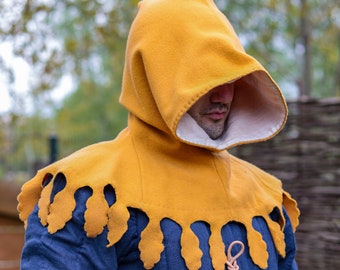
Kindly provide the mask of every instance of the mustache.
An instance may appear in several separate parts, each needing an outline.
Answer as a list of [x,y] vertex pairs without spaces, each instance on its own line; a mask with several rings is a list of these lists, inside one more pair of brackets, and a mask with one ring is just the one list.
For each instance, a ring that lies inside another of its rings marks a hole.
[[227,105],[229,104],[219,103],[216,103],[212,104],[201,113],[205,114],[209,114],[213,112],[224,112],[228,111],[229,106]]

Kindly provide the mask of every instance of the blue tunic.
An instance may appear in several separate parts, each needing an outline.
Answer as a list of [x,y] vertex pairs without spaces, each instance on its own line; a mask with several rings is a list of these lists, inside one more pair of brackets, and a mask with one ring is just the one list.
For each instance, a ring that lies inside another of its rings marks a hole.
[[[119,242],[112,246],[107,248],[107,229],[105,228],[103,233],[94,238],[87,237],[84,228],[84,212],[86,208],[86,201],[91,194],[91,188],[81,188],[74,194],[77,204],[72,218],[64,228],[51,235],[40,222],[38,215],[38,206],[32,213],[28,220],[26,237],[22,255],[21,269],[41,269],[85,270],[98,269],[103,270],[108,269],[113,270],[117,269],[121,270],[144,269],[140,256],[138,245],[141,233],[148,223],[148,217],[141,211],[137,209],[130,209],[130,218],[128,224],[128,229]],[[286,257],[283,258],[277,253],[268,228],[263,218],[257,216],[253,220],[253,227],[262,234],[263,239],[267,244],[267,249],[269,256],[267,269],[274,270],[296,270],[297,266],[294,259],[296,249],[294,236],[289,217],[283,208],[286,221],[284,230],[286,247]],[[176,270],[187,269],[181,254],[180,241],[181,227],[170,219],[162,219],[161,226],[164,236],[164,250],[161,254],[160,260],[153,269],[160,270]],[[222,227],[222,237],[226,247],[236,240],[242,241],[245,246],[245,252],[236,260],[241,270],[256,270],[260,269],[250,258],[245,228],[241,223],[231,222]],[[203,222],[196,222],[190,227],[200,240],[200,248],[203,252],[201,269],[213,269],[209,252],[208,240],[210,235],[209,225]],[[114,191],[106,189],[105,194],[107,201],[111,206],[115,201]],[[54,186],[51,201],[57,192],[63,188],[63,181],[58,181]],[[279,214],[275,209],[271,215],[272,220],[278,220]],[[233,247],[233,255],[238,252],[239,247]]]

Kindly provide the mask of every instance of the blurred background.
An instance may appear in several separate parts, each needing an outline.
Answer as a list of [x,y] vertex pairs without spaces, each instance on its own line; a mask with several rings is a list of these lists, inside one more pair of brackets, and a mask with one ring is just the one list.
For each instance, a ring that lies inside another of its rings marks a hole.
[[[0,269],[19,269],[20,254],[23,243],[23,225],[18,219],[16,209],[16,197],[22,184],[35,174],[36,170],[86,145],[105,140],[112,140],[122,128],[126,126],[127,112],[118,104],[124,60],[125,44],[131,22],[137,10],[137,0],[0,0],[0,213]],[[222,12],[229,18],[247,51],[261,62],[269,71],[281,88],[288,102],[290,113],[287,125],[278,136],[267,142],[231,149],[232,153],[256,164],[281,179],[286,189],[298,200],[302,213],[300,226],[297,232],[298,251],[297,258],[300,269],[339,269],[340,265],[340,52],[340,7],[337,0],[287,0],[239,1],[215,0]]]

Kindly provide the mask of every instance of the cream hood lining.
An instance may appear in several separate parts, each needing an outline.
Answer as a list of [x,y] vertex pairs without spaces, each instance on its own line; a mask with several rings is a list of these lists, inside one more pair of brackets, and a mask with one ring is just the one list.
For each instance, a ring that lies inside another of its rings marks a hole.
[[218,140],[212,140],[188,113],[184,114],[177,125],[176,136],[184,142],[195,145],[220,150],[227,149],[242,144],[261,141],[268,139],[276,135],[282,128],[286,120],[287,112],[284,100],[281,93],[278,88],[264,72],[256,71],[242,78],[235,83],[235,90],[234,99],[231,106],[230,114],[227,120],[225,133]]

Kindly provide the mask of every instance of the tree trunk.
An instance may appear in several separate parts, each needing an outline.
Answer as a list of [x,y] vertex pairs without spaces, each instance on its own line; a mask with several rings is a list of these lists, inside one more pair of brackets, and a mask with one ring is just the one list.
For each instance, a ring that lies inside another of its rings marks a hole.
[[338,61],[336,66],[335,77],[334,83],[335,81],[334,90],[334,95],[340,97],[340,31],[338,34],[338,41],[337,39],[338,47]]
[[309,8],[306,0],[300,0],[300,33],[301,41],[304,51],[302,62],[302,76],[300,86],[300,97],[310,97],[312,89],[312,81],[311,58],[311,48],[310,43],[311,35],[309,18]]

